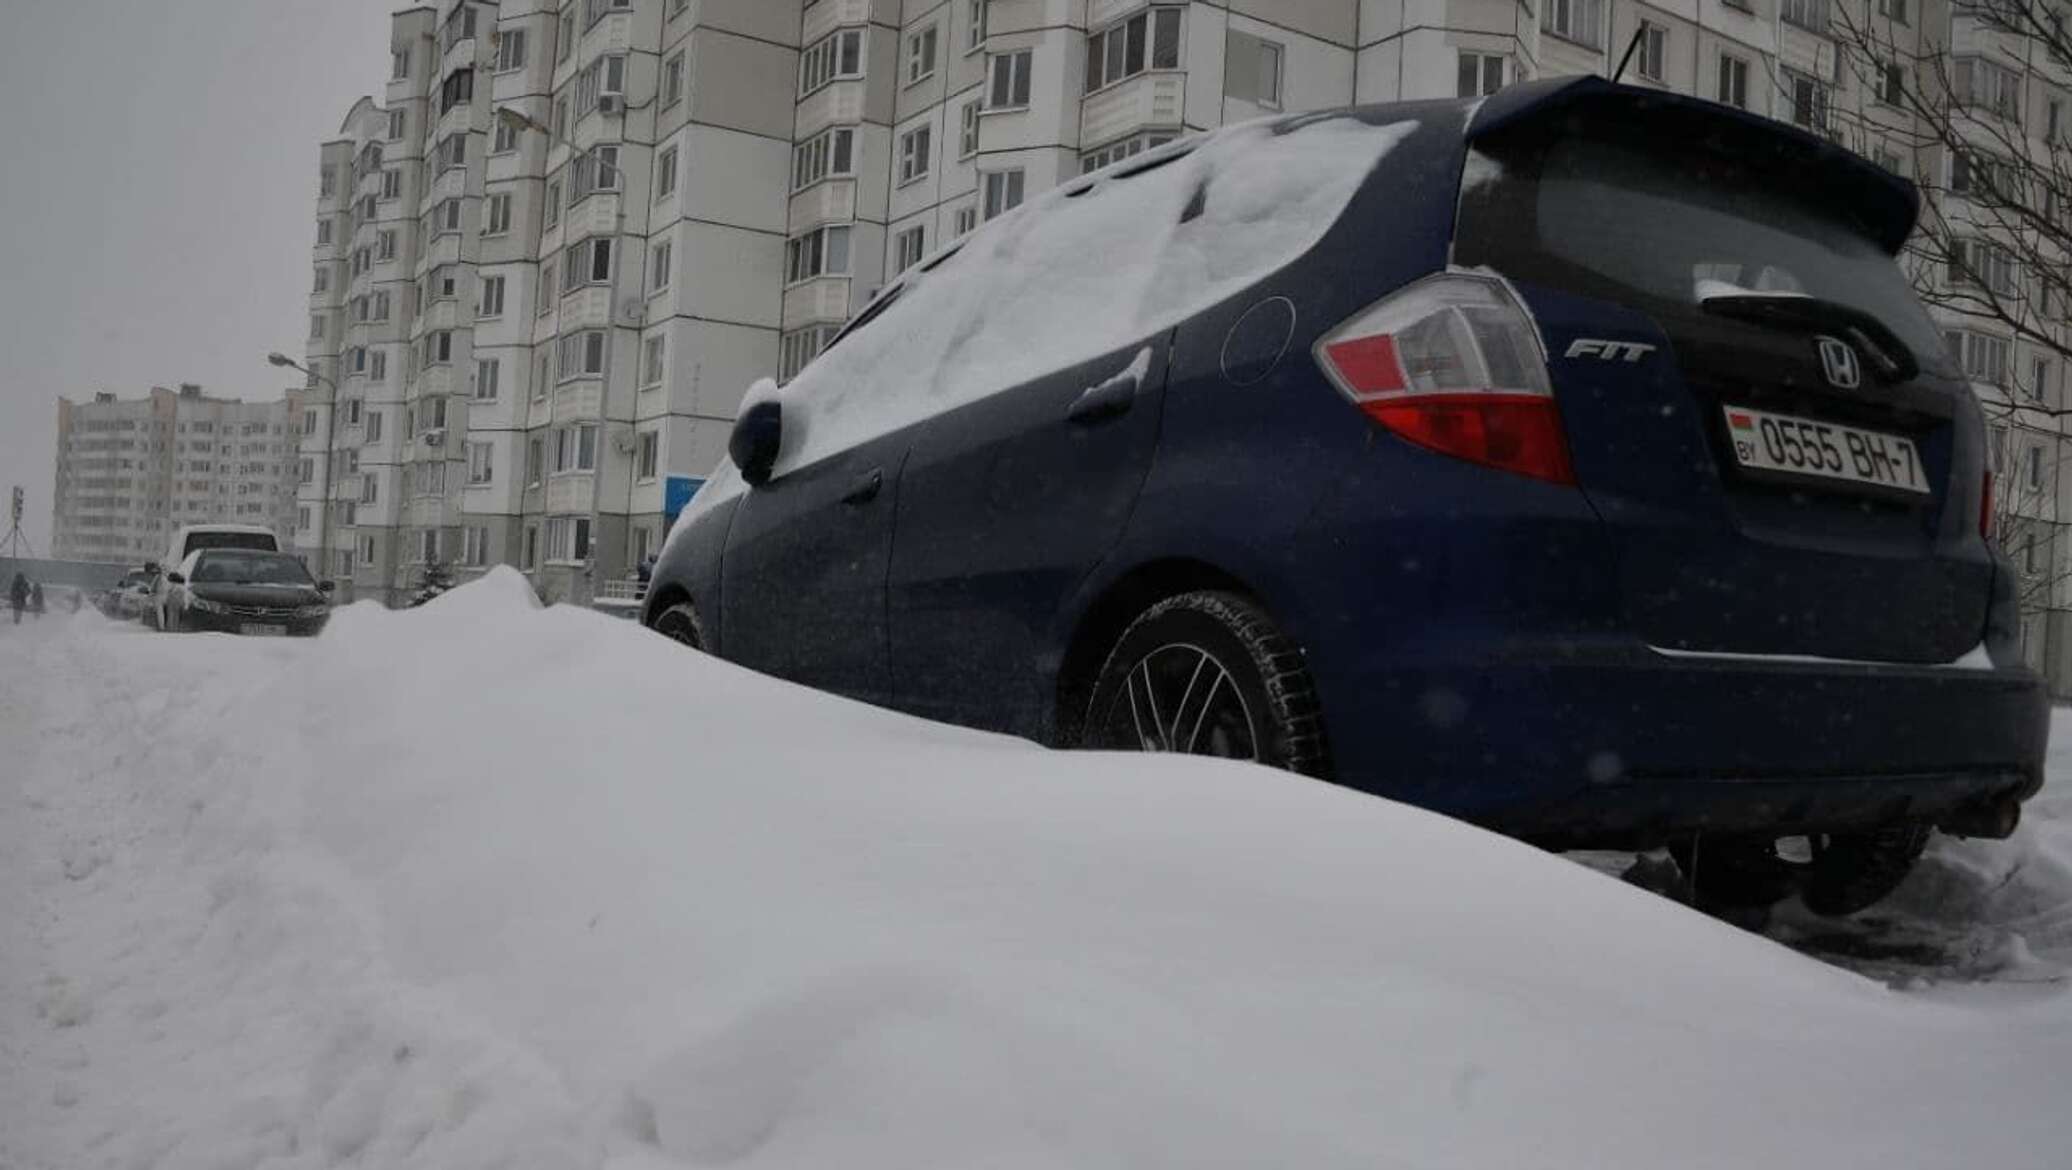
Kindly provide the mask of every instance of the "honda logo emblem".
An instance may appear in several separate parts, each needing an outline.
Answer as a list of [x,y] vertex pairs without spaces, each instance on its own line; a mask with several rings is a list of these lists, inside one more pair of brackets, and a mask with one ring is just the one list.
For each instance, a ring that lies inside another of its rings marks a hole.
[[1855,389],[1861,385],[1861,377],[1859,359],[1856,350],[1846,342],[1829,336],[1820,336],[1816,340],[1825,378],[1832,386],[1842,389]]

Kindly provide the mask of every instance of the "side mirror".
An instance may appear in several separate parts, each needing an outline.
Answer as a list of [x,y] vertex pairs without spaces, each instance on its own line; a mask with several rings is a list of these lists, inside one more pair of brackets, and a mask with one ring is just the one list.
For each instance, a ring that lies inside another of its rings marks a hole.
[[146,572],[155,574],[161,571],[161,565],[155,561],[148,561],[143,566]]
[[320,593],[328,595],[334,592],[336,588],[336,582],[332,580],[323,580],[317,583],[317,588]]
[[186,583],[186,578],[178,572],[168,573],[166,578],[169,583],[174,584],[182,584]]
[[778,401],[765,399],[753,405],[739,417],[732,432],[729,444],[729,455],[739,469],[744,481],[751,486],[760,486],[768,481],[780,450],[782,438],[782,406]]

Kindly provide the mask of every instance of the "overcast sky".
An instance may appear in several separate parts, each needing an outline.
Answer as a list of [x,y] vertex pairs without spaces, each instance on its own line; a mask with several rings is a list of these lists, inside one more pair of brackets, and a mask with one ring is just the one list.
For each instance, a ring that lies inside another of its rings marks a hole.
[[335,136],[350,104],[383,83],[387,70],[388,14],[409,5],[371,0],[63,0],[8,4],[0,53],[0,221],[0,501],[16,482],[29,494],[24,527],[39,554],[48,554],[57,397],[85,398],[101,388],[134,398],[154,384],[202,383],[211,395],[274,399],[293,379],[263,363],[272,348],[300,358],[307,325],[319,142]]

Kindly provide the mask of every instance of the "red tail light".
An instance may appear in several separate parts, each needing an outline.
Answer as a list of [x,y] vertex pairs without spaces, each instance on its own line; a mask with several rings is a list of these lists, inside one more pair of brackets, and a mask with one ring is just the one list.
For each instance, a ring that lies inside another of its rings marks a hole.
[[1316,346],[1317,361],[1341,392],[1373,420],[1412,443],[1472,462],[1560,484],[1576,483],[1561,421],[1547,376],[1545,358],[1531,319],[1500,282],[1476,276],[1445,274],[1421,280],[1363,312],[1323,337]]
[[1980,535],[1990,540],[1993,536],[1994,477],[1989,468],[1983,473],[1979,522]]

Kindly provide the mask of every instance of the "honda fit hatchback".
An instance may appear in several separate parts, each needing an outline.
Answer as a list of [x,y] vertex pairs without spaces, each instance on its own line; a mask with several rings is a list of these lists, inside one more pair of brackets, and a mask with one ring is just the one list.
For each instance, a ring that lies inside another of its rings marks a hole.
[[1076,180],[989,224],[894,282],[788,387],[759,383],[743,404],[726,467],[676,525],[653,578],[647,625],[751,668],[923,716],[1074,747],[1203,753],[1273,764],[1557,846],[1669,846],[1700,895],[1716,903],[1766,903],[1798,891],[1815,910],[1848,913],[1891,890],[1934,830],[2004,837],[2040,781],[2048,711],[2038,679],[2019,662],[2011,573],[1984,530],[1991,500],[1980,409],[1894,259],[1920,207],[1912,185],[1817,137],[1725,107],[1584,78],[1520,84],[1488,99],[1377,106],[1232,127]]

